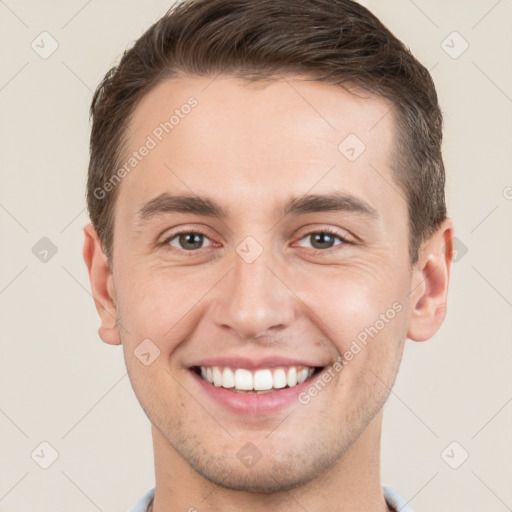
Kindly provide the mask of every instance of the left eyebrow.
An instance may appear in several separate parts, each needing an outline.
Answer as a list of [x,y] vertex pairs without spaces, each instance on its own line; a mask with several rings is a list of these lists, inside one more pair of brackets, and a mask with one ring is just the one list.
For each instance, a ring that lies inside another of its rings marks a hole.
[[293,198],[286,203],[282,210],[282,215],[299,215],[318,212],[341,211],[357,213],[376,220],[379,216],[379,212],[369,204],[361,199],[348,193],[335,192],[330,194],[314,195],[311,194],[299,197]]
[[[379,213],[371,205],[359,198],[347,193],[336,192],[328,194],[306,195],[289,199],[277,212],[283,217],[290,215],[301,215],[318,212],[330,212],[335,211],[356,213],[374,219],[379,218]],[[136,215],[138,224],[142,224],[154,217],[162,214],[175,213],[184,213],[216,217],[223,219],[228,217],[228,211],[214,200],[207,197],[184,195],[172,195],[168,193],[164,193],[145,203],[138,211]]]

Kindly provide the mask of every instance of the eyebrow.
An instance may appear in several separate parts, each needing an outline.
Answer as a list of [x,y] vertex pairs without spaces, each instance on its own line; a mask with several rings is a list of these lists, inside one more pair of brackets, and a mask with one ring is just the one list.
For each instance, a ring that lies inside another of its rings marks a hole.
[[[310,194],[290,199],[276,212],[282,216],[297,215],[320,212],[348,212],[362,215],[374,219],[379,217],[377,210],[361,199],[346,193],[337,192],[328,194]],[[202,197],[195,195],[175,195],[164,193],[145,203],[137,212],[138,223],[144,223],[152,218],[163,214],[176,213],[185,213],[222,218],[228,218],[228,211],[217,202],[207,197]]]

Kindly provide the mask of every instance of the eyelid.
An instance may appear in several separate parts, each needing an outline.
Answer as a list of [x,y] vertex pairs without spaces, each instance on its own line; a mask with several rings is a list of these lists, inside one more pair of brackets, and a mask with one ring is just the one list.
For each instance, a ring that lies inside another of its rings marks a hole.
[[306,236],[318,233],[326,233],[335,236],[339,237],[344,243],[349,243],[356,244],[356,237],[352,235],[347,231],[340,228],[336,228],[331,226],[315,226],[313,227],[309,226],[301,229],[298,234],[296,240],[301,240]]
[[313,247],[309,247],[297,246],[315,254],[321,254],[328,255],[334,252],[338,252],[348,245],[354,245],[354,242],[345,237],[334,230],[326,229],[316,229],[307,232],[302,235],[294,244],[300,243],[303,240],[315,234],[321,233],[330,235],[339,239],[340,243],[324,249],[320,249]]
[[[164,237],[162,241],[156,243],[158,247],[166,246],[176,250],[191,253],[198,252],[204,249],[206,249],[212,245],[218,245],[218,243],[214,241],[204,229],[200,228],[184,227],[186,228],[175,228],[179,230],[169,232],[169,230],[164,231],[167,233]],[[187,251],[187,250],[174,247],[170,245],[170,241],[180,235],[185,234],[191,234],[189,233],[199,234],[208,239],[211,243],[209,246]]]

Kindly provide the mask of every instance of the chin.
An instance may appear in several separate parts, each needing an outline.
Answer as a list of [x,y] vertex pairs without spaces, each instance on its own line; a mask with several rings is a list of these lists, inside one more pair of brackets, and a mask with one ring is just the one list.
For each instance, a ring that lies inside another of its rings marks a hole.
[[216,485],[223,488],[236,491],[268,494],[286,491],[299,487],[314,479],[314,476],[307,474],[299,474],[295,471],[291,472],[283,471],[278,468],[272,469],[261,468],[257,470],[254,468],[240,468],[234,464],[230,467],[207,468],[203,473],[196,467],[196,471],[202,474],[207,480]]
[[303,450],[300,454],[291,450],[287,453],[273,453],[263,454],[261,458],[250,467],[243,464],[236,456],[232,458],[226,455],[208,457],[199,459],[189,452],[185,457],[190,466],[199,474],[212,483],[223,488],[236,491],[267,494],[287,491],[304,485],[318,478],[342,457],[343,451],[340,446],[325,453],[318,447],[311,447],[307,450]]

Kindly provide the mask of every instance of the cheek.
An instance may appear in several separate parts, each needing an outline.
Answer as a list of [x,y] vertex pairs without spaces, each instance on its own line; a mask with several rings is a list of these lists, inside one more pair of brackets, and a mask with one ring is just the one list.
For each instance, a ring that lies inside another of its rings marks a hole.
[[299,294],[307,306],[314,314],[313,318],[322,329],[325,335],[334,343],[341,354],[351,349],[356,341],[361,347],[369,346],[369,340],[376,340],[375,344],[380,346],[394,344],[404,329],[403,319],[405,306],[403,302],[405,283],[400,283],[397,278],[385,278],[374,271],[368,271],[341,269],[335,273],[331,272],[302,275],[304,295]]
[[401,359],[406,332],[406,307],[402,298],[402,287],[397,282],[381,280],[372,275],[350,272],[340,272],[335,279],[331,276],[327,279],[310,279],[308,288],[309,298],[307,304],[315,314],[316,324],[322,327],[323,333],[335,347],[343,362],[341,369],[333,368],[340,377],[336,394],[341,403],[368,404],[378,404],[387,396],[396,377]]
[[132,272],[120,275],[119,280],[122,284],[119,295],[120,310],[121,320],[126,327],[129,334],[124,334],[134,342],[148,338],[156,344],[162,352],[170,352],[190,332],[189,318],[193,317],[201,306],[201,299],[213,285],[198,272],[182,274],[178,271],[157,269],[149,269],[139,273]]

